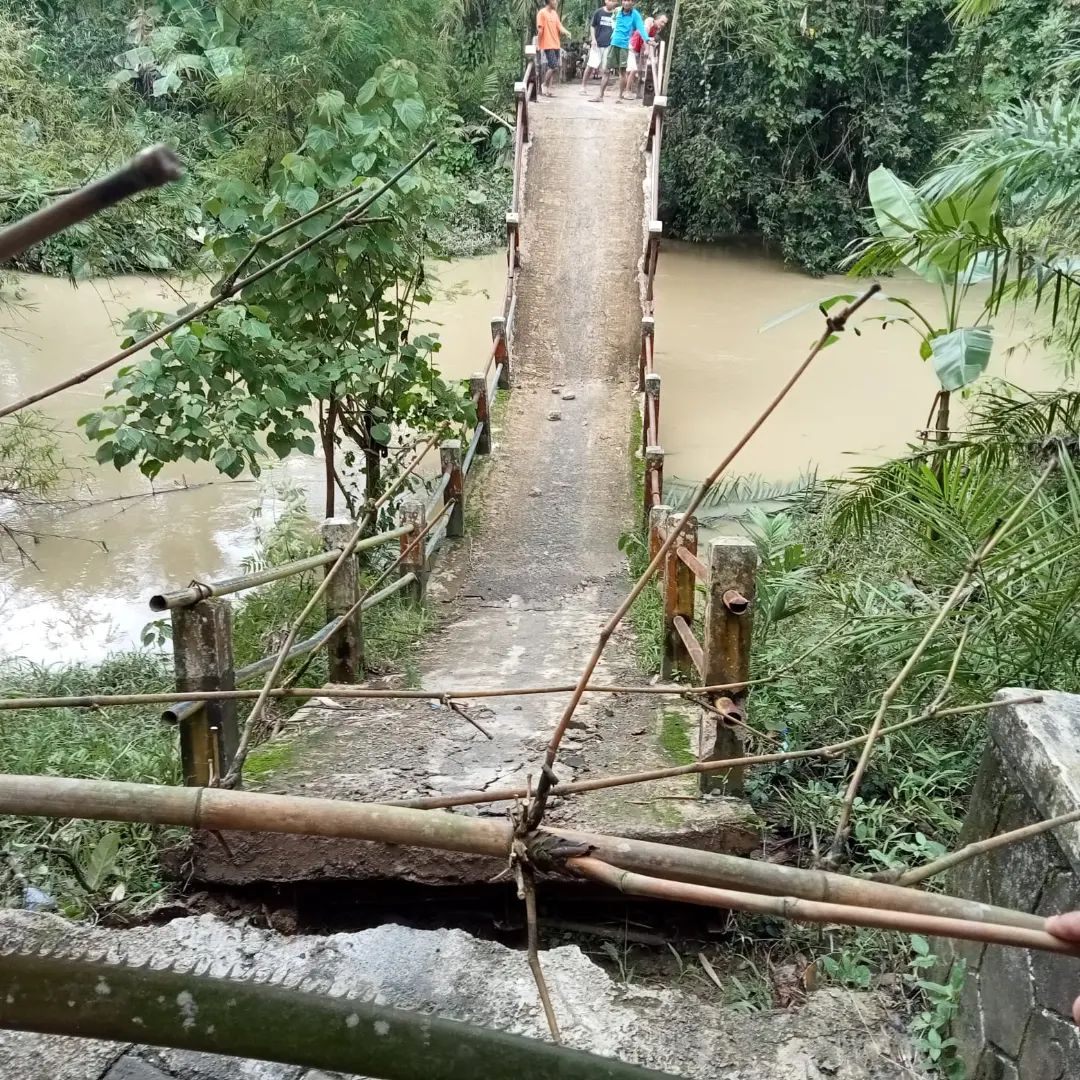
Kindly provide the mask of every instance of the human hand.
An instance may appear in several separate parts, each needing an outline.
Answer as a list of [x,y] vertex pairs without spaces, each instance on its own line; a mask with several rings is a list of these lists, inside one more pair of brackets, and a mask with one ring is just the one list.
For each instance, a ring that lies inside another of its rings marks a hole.
[[[1045,928],[1048,933],[1065,941],[1075,944],[1080,944],[1080,910],[1067,913],[1051,916],[1046,919]],[[1073,1001],[1073,1019],[1080,1026],[1080,995]]]

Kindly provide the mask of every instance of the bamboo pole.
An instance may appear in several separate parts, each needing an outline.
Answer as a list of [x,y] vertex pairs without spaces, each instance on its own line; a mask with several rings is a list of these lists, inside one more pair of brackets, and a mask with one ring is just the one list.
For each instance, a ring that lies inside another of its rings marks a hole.
[[[0,774],[0,814],[138,822],[220,832],[241,831],[308,835],[423,847],[506,859],[511,849],[514,829],[510,821],[431,812],[392,806],[297,796],[274,795],[217,788],[162,787],[121,782]],[[566,840],[578,854],[582,845],[601,860],[631,871],[656,873],[694,883],[741,887],[765,893],[795,896],[1035,928],[1043,923],[1038,917],[959,898],[813,870],[778,865],[728,855],[599,834],[550,829],[527,838],[545,848],[545,839]]]
[[[302,559],[296,560],[260,571],[210,583],[197,583],[185,589],[153,595],[148,602],[152,611],[162,611],[188,606],[212,597],[218,597],[241,591],[320,567],[337,560],[342,553],[339,547]],[[355,546],[354,553],[372,548],[399,538],[412,530],[403,526],[366,538]]]
[[66,194],[58,200],[0,230],[0,262],[14,258],[30,247],[134,195],[179,179],[183,174],[183,167],[174,152],[164,145],[157,145],[140,152],[119,169],[99,180]]
[[627,894],[748,912],[799,922],[836,923],[1039,950],[1080,958],[1080,944],[1063,941],[1040,929],[984,923],[969,920],[812,901],[788,896],[765,896],[739,891],[669,881],[625,871],[591,857],[579,857],[568,860],[569,866],[591,880],[601,882]]
[[49,956],[13,954],[0,956],[0,1028],[154,1045],[264,1060],[389,1080],[631,1080],[676,1080],[653,1070],[534,1039],[337,994],[316,993],[253,981],[217,978],[181,970],[164,970]]

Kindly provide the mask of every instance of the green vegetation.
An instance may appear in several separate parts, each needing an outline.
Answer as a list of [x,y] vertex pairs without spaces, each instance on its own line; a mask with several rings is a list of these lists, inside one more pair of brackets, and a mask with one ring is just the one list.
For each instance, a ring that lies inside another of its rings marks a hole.
[[[183,837],[179,831],[146,826],[75,820],[65,821],[1,818],[4,845],[0,850],[0,906],[23,906],[28,885],[47,894],[69,917],[124,918],[141,915],[160,899],[165,886],[159,867],[159,850]],[[28,710],[9,714],[0,726],[0,772],[169,784],[180,782],[177,731],[161,721],[161,708],[132,706],[96,710],[74,709]],[[171,662],[166,653],[149,650],[116,654],[97,664],[45,665],[11,661],[0,665],[0,696],[45,696],[158,692],[173,689]],[[275,582],[246,595],[237,604],[234,623],[234,645],[237,667],[261,658],[279,646],[286,629],[318,584],[315,571]],[[428,610],[394,597],[364,614],[364,629],[368,671],[377,674],[409,668],[410,658],[432,618]],[[259,538],[259,550],[248,566],[274,565],[319,551],[318,537],[299,492],[287,490],[285,511]],[[327,680],[325,651],[293,662],[284,671],[286,677],[303,671],[302,685],[321,685]],[[281,761],[278,744],[270,744],[254,752],[247,766],[257,781]],[[168,621],[148,626],[143,639],[160,645],[168,640]],[[292,700],[271,706],[270,718],[295,711],[303,702]],[[316,633],[323,621],[315,612],[301,636]],[[370,584],[381,565],[373,558],[361,581]]]
[[[206,0],[157,0],[147,4],[107,3],[102,0],[0,0],[0,148],[0,192],[8,195],[0,211],[13,216],[35,207],[48,192],[63,189],[107,170],[146,144],[161,141],[178,147],[189,169],[185,182],[133,202],[43,244],[23,260],[23,266],[76,276],[136,270],[158,271],[193,266],[206,222],[204,206],[222,180],[266,185],[277,161],[303,144],[308,115],[320,95],[338,95],[351,102],[379,66],[391,60],[412,64],[422,72],[422,96],[438,109],[441,137],[437,164],[441,188],[456,207],[455,230],[433,220],[434,240],[448,253],[472,253],[498,240],[508,184],[505,156],[508,133],[479,108],[505,105],[519,61],[518,28],[521,16],[508,4],[465,4],[454,0],[411,0],[357,7],[339,0],[240,0],[227,4]],[[466,37],[471,64],[463,68],[455,50]]]
[[988,163],[1010,133],[1018,158],[1022,156],[1029,114],[1016,100],[1037,93],[1042,104],[1034,108],[1046,153],[1062,152],[1071,141],[1067,98],[1054,111],[1053,94],[1065,84],[1069,65],[1049,63],[1080,28],[1080,15],[1067,0],[1008,0],[981,20],[949,23],[950,4],[934,0],[904,0],[884,5],[825,0],[809,5],[788,0],[719,1],[684,0],[670,88],[673,110],[664,149],[664,217],[688,240],[708,240],[743,231],[757,231],[791,262],[817,273],[836,270],[848,244],[870,230],[864,211],[870,174],[881,164],[914,181],[957,131],[980,124],[991,113],[991,136],[956,140],[959,156],[982,153]]

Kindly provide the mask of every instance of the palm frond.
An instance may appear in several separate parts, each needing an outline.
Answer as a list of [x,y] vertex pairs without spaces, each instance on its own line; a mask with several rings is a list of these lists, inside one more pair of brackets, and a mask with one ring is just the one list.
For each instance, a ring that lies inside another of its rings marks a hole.
[[[752,508],[764,505],[774,509],[792,504],[803,499],[817,488],[818,483],[815,471],[808,471],[789,481],[772,482],[755,475],[736,476],[719,482],[707,494],[696,514],[699,522],[727,519],[736,519],[746,516]],[[664,503],[672,507],[673,512],[681,513],[689,503],[698,487],[698,483],[673,476],[665,480]]]

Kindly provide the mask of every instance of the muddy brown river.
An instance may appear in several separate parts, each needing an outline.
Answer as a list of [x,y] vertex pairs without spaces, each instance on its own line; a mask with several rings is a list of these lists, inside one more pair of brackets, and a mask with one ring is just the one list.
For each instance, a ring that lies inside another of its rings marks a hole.
[[[58,395],[45,404],[59,432],[66,461],[75,471],[69,496],[88,501],[13,513],[4,507],[5,522],[43,536],[28,548],[33,564],[20,558],[6,543],[0,553],[0,657],[20,656],[39,661],[94,659],[135,643],[150,614],[146,605],[150,593],[238,571],[256,540],[256,508],[264,528],[279,507],[282,485],[299,484],[319,507],[322,464],[317,459],[294,457],[270,470],[260,482],[230,483],[209,466],[186,463],[165,470],[151,486],[135,470],[100,469],[78,431],[77,418],[96,407],[109,380],[108,374]],[[657,370],[662,374],[662,435],[668,476],[699,480],[772,395],[821,329],[813,310],[768,331],[759,331],[775,315],[830,293],[851,290],[852,283],[840,277],[814,280],[784,268],[756,250],[665,245],[657,280]],[[826,351],[739,459],[738,471],[769,482],[788,482],[815,466],[823,476],[898,452],[924,423],[935,389],[933,371],[919,359],[915,335],[905,327],[869,325],[861,338],[850,334]],[[8,401],[113,352],[120,337],[113,324],[136,306],[173,310],[179,303],[172,286],[158,280],[131,278],[85,283],[73,289],[68,282],[24,276],[25,301],[31,306],[17,315],[6,315],[0,335],[0,399]],[[448,378],[465,376],[483,366],[491,343],[488,320],[501,298],[505,256],[495,255],[459,261],[440,269],[443,293],[426,315],[444,342],[439,364]],[[1018,348],[1010,357],[1000,338],[1019,343],[1025,335],[1015,326],[1001,334],[990,374],[1033,389],[1060,383],[1059,370],[1043,354]],[[887,290],[935,311],[941,306],[936,290],[920,282],[889,281]]]

